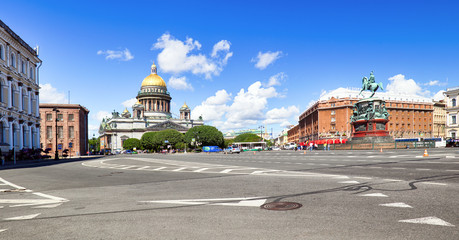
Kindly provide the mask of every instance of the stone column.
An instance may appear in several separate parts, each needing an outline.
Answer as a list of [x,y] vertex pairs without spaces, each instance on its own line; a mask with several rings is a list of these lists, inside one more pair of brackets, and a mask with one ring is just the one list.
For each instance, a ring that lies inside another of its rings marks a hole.
[[19,149],[17,150],[23,149],[24,145],[23,144],[23,137],[24,133],[23,124],[19,124],[19,127],[18,136],[19,134],[18,138],[19,142],[18,146],[19,144]]
[[9,141],[10,147],[9,146],[10,151],[14,146],[13,139],[13,131],[14,133],[13,127],[13,123],[11,122],[9,122]]
[[13,96],[11,88],[12,88],[12,80],[8,79],[8,95],[7,93],[8,99],[8,108],[11,108],[12,106],[12,102]]
[[17,87],[19,88],[18,101],[19,105],[18,103],[18,110],[21,111],[23,110],[23,103],[22,90],[22,86]]

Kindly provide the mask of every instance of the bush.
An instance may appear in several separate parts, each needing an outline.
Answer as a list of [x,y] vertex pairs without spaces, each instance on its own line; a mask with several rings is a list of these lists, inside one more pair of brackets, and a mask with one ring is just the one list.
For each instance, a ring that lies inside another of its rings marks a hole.
[[126,139],[123,144],[123,148],[127,150],[127,149],[132,150],[135,148],[137,149],[141,149],[142,146],[140,140],[135,138],[128,138],[130,139]]

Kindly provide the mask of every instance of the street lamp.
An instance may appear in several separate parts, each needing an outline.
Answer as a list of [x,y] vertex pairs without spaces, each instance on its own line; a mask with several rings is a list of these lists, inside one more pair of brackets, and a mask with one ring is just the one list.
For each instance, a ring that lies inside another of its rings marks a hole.
[[263,134],[263,129],[266,128],[262,125],[257,128],[261,129],[261,135],[262,141],[264,141]]
[[57,127],[58,117],[58,112],[61,112],[56,108],[57,107],[53,108],[53,112],[54,110],[56,114],[55,119],[55,130],[56,132],[55,137],[56,135],[55,140],[55,160],[59,160],[58,147],[58,131]]

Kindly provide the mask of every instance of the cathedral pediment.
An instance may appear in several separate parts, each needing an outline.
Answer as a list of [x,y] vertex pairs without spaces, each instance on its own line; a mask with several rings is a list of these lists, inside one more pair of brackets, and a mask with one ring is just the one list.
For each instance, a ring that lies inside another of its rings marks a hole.
[[174,129],[178,131],[187,131],[188,129],[188,128],[181,125],[173,122],[169,120],[167,120],[167,121],[153,125],[147,127],[148,131],[160,131],[168,129]]

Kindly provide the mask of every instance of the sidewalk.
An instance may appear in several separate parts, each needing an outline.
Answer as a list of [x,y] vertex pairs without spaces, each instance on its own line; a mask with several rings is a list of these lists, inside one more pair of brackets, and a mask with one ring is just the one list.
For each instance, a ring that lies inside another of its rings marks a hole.
[[14,161],[5,161],[4,165],[1,165],[3,163],[0,161],[0,170],[27,167],[44,165],[48,165],[64,163],[69,162],[96,159],[103,157],[105,156],[103,155],[92,155],[90,156],[81,156],[75,157],[59,158],[59,160],[55,160],[54,158],[43,159],[37,160],[24,160],[16,161],[16,164],[14,164]]

